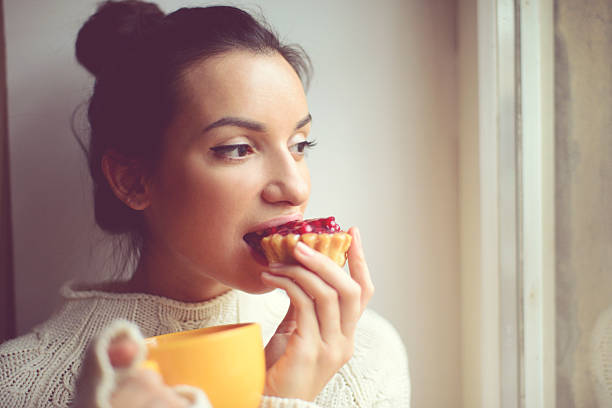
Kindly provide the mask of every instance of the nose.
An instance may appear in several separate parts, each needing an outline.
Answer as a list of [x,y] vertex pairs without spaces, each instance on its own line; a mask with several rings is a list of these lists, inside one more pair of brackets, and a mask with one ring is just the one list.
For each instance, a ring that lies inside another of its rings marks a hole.
[[310,178],[308,168],[304,159],[296,161],[291,153],[285,151],[285,153],[277,155],[271,160],[268,166],[268,180],[262,192],[262,196],[265,201],[272,204],[283,204],[293,206],[300,206],[306,203],[309,197],[310,191]]

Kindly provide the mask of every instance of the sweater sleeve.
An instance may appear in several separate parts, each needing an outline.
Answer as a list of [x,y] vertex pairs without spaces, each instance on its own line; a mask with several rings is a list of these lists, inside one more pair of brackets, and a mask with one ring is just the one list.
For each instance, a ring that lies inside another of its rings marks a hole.
[[379,344],[374,346],[370,351],[377,362],[372,363],[377,365],[380,373],[376,382],[378,391],[372,405],[373,407],[380,408],[410,407],[411,390],[407,352],[403,343],[396,329],[388,322],[381,317],[373,313],[372,319],[377,322],[371,326],[370,333]]
[[407,352],[399,334],[396,330],[390,323],[379,316],[375,315],[378,323],[373,326],[378,333],[376,336],[380,341],[379,346],[372,350],[381,365],[381,374],[378,380],[379,388],[381,391],[375,401],[374,406],[379,408],[388,407],[410,407],[411,390]]
[[402,340],[393,326],[383,318],[371,310],[366,310],[358,325],[355,342],[355,352],[351,360],[338,371],[313,402],[308,402],[296,399],[289,399],[266,396],[262,398],[260,408],[350,408],[354,407],[363,408],[410,408],[410,384],[407,355]]
[[402,340],[393,326],[386,320],[368,308],[364,313],[358,325],[355,340],[355,353],[349,362],[339,370],[315,400],[316,405],[327,408],[344,408],[348,407],[371,408],[410,408],[410,382],[407,355]]

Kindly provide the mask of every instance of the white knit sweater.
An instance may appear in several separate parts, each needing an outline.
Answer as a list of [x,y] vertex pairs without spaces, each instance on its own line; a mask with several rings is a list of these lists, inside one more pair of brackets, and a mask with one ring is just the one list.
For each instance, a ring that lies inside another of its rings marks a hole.
[[[76,379],[87,347],[91,340],[116,319],[125,319],[135,323],[146,337],[216,325],[254,321],[261,324],[265,344],[272,336],[287,310],[288,300],[284,293],[278,290],[264,295],[251,295],[234,290],[208,301],[199,303],[184,303],[161,297],[144,294],[111,293],[69,283],[60,291],[66,302],[55,315],[28,334],[0,344],[0,407],[68,407],[74,399]],[[366,310],[358,325],[353,358],[332,378],[313,403],[299,400],[263,397],[261,408],[352,407],[409,407],[410,387],[405,349],[395,329],[385,320],[371,310]]]

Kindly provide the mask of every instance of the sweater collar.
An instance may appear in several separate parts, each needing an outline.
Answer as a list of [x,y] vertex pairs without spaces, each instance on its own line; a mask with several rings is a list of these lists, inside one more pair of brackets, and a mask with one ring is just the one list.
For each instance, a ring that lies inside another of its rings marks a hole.
[[[284,292],[277,290],[261,295],[252,295],[236,290],[231,290],[221,295],[203,302],[183,302],[155,295],[140,293],[127,293],[113,289],[121,286],[110,282],[94,283],[83,283],[72,281],[65,284],[61,289],[60,293],[67,303],[90,302],[96,302],[99,308],[115,311],[131,309],[131,316],[124,316],[145,328],[148,321],[159,319],[165,328],[164,331],[180,331],[215,325],[230,324],[240,322],[258,322],[262,327],[262,332],[265,344],[269,340],[287,311],[289,304],[289,300]],[[145,335],[152,335],[160,333],[145,333]]]
[[128,293],[113,289],[121,286],[109,282],[93,283],[69,282],[61,288],[61,294],[67,302],[94,301],[100,304],[106,304],[106,309],[113,310],[119,305],[132,308],[137,311],[134,320],[146,319],[154,315],[177,330],[184,330],[206,326],[235,323],[238,319],[238,293],[233,289],[217,297],[201,302],[185,302],[146,293]]

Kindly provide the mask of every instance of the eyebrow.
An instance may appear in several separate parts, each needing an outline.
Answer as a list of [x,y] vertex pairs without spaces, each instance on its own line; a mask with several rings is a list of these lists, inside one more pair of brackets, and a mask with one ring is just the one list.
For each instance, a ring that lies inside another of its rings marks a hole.
[[297,130],[305,126],[312,121],[312,115],[309,113],[307,116],[298,122],[294,130]]
[[[267,131],[264,124],[259,122],[253,121],[247,119],[236,117],[224,117],[208,125],[202,132],[205,133],[212,129],[224,126],[234,126],[243,128],[254,131],[261,132]],[[297,123],[294,130],[297,130],[303,127],[312,121],[312,117],[310,113],[308,115]]]

